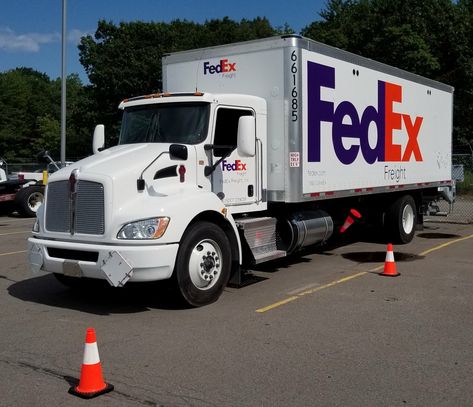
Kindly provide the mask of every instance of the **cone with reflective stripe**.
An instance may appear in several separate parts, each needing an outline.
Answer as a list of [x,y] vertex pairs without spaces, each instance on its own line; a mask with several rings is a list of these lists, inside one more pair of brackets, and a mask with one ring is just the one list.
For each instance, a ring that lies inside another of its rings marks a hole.
[[95,330],[92,328],[88,328],[86,334],[86,338],[83,361],[81,372],[80,381],[78,386],[74,386],[69,389],[69,393],[85,399],[92,398],[111,391],[114,389],[113,385],[104,382],[98,350],[96,340]]
[[362,218],[362,215],[355,209],[351,209],[349,214],[344,223],[340,229],[340,233],[344,233],[351,225]]
[[401,274],[397,272],[394,258],[393,247],[391,243],[389,243],[387,247],[386,259],[385,260],[384,271],[379,275],[391,277],[396,277],[400,275]]

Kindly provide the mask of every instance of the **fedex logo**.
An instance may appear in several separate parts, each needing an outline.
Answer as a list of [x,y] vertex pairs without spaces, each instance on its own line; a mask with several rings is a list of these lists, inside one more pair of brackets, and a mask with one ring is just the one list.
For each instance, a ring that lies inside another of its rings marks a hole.
[[209,61],[205,62],[204,63],[204,75],[210,74],[221,73],[236,72],[236,62],[232,63],[229,62],[228,59],[221,59],[219,64],[215,65],[211,65]]
[[[308,62],[308,85],[309,89],[308,102],[308,162],[321,162],[321,128],[322,122],[332,123],[332,141],[335,153],[342,164],[350,164],[354,162],[360,152],[367,163],[372,164],[377,161],[384,162],[394,162],[409,161],[413,158],[417,161],[423,161],[422,156],[417,139],[423,120],[421,116],[413,117],[407,114],[394,111],[394,103],[402,103],[402,86],[378,80],[378,107],[368,105],[360,115],[354,105],[348,101],[343,101],[336,106],[333,102],[323,100],[321,96],[321,88],[335,89],[335,68],[312,62]],[[393,143],[393,130],[405,130],[409,139],[405,146]],[[371,146],[368,139],[368,131],[371,124],[375,125],[377,129],[377,140],[375,146]],[[343,144],[343,139],[352,139],[354,143],[347,147]]]
[[234,163],[230,163],[225,160],[222,163],[222,170],[225,171],[246,171],[246,168],[247,164],[242,162],[239,160],[235,160],[235,162]]

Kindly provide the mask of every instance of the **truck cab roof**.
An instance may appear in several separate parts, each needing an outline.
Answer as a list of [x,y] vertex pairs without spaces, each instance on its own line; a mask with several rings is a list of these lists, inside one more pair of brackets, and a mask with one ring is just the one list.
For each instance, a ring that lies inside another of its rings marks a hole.
[[253,108],[257,109],[259,113],[266,113],[266,101],[262,98],[256,96],[235,94],[224,94],[193,92],[187,92],[171,93],[168,92],[164,93],[159,93],[144,95],[123,100],[119,105],[119,109],[124,109],[128,107],[146,105],[151,104],[170,103],[197,102],[216,103],[226,105],[247,106],[249,105]]

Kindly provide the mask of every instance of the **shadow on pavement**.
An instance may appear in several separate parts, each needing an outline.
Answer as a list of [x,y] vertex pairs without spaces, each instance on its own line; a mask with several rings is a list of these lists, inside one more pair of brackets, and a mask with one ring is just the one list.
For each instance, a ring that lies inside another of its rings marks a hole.
[[37,303],[55,307],[71,309],[98,315],[129,314],[147,311],[152,308],[171,310],[180,310],[187,309],[174,296],[168,284],[150,283],[143,284],[137,283],[128,283],[125,287],[115,288],[110,286],[104,281],[90,281],[77,288],[68,288],[57,281],[53,275],[47,275],[29,279],[14,283],[7,288],[10,295],[23,301]]

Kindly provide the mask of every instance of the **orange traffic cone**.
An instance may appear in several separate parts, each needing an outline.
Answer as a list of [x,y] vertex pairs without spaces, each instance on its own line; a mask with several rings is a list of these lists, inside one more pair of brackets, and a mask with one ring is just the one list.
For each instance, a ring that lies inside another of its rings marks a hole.
[[389,243],[387,247],[386,259],[385,260],[384,271],[379,275],[391,277],[396,277],[400,275],[401,274],[397,272],[394,258],[393,247],[391,243]]
[[86,340],[81,371],[80,381],[78,386],[74,386],[69,389],[69,393],[85,399],[89,399],[111,391],[114,389],[113,385],[104,382],[102,372],[97,345],[95,330],[92,328],[88,328],[86,334]]
[[355,221],[357,221],[362,218],[362,215],[355,209],[351,209],[349,214],[344,223],[340,229],[340,233],[344,233]]

